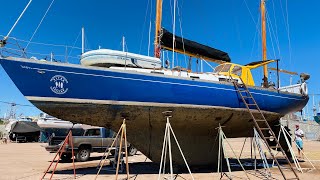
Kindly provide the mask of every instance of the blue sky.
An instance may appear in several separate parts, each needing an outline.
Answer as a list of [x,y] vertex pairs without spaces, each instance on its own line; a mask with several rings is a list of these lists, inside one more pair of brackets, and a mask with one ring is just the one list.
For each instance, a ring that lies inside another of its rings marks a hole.
[[[152,24],[151,42],[153,42],[154,24],[155,0],[141,0],[137,1],[127,0],[108,1],[102,0],[87,1],[83,0],[55,0],[50,10],[32,41],[69,46],[66,54],[66,48],[61,46],[43,46],[32,44],[28,47],[29,56],[35,56],[39,58],[44,58],[53,52],[58,60],[65,61],[65,55],[68,54],[68,62],[79,63],[80,50],[71,47],[81,47],[81,39],[80,32],[83,25],[86,30],[86,48],[95,50],[99,47],[120,50],[122,36],[126,37],[128,51],[136,53],[148,54],[148,31],[150,20]],[[179,0],[177,9],[176,30],[177,34],[185,37],[228,52],[234,63],[244,64],[261,59],[261,52],[260,33],[259,6],[260,0],[218,0],[204,1]],[[320,93],[319,85],[320,79],[319,75],[320,66],[317,62],[320,52],[320,13],[318,9],[320,2],[315,0],[311,0],[306,3],[299,1],[267,0],[267,12],[269,25],[267,29],[268,37],[268,58],[279,58],[281,68],[300,73],[305,72],[310,73],[309,93]],[[10,36],[25,40],[29,40],[52,0],[34,0]],[[5,36],[29,0],[12,0],[8,1],[2,0],[1,4],[3,8],[0,12],[0,34]],[[0,101],[13,102],[26,105],[31,105],[22,95],[7,76],[5,72],[0,67]],[[163,26],[172,32],[172,6],[173,0],[164,0],[163,15]],[[33,115],[39,112],[35,107],[17,106],[17,114]],[[8,104],[0,103],[0,116],[7,112]],[[254,70],[257,84],[261,80],[262,69]],[[289,85],[289,75],[282,75],[282,85]],[[289,25],[291,56],[289,49],[287,25]],[[311,112],[312,98],[309,104],[309,112]],[[26,43],[19,41],[20,45],[24,47]],[[316,102],[320,101],[320,97],[315,97]],[[275,80],[274,72],[270,77]],[[299,79],[295,77],[293,83]],[[210,70],[206,66],[204,70]]]

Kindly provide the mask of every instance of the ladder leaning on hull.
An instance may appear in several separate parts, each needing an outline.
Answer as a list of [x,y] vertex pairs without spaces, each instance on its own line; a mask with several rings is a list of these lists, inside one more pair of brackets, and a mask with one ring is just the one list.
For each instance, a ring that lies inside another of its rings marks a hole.
[[[264,116],[255,100],[247,87],[244,83],[240,84],[235,80],[231,78],[232,82],[246,107],[252,118],[255,126],[259,134],[263,140],[264,140],[269,152],[276,163],[278,167],[278,168],[282,175],[284,179],[295,179],[299,180],[299,178],[297,174],[294,170],[286,154],[280,144],[275,134]],[[282,168],[279,163],[272,151],[271,147],[273,147],[277,149],[278,147],[285,158],[290,167],[290,169],[293,173],[295,177],[293,178],[286,178]],[[276,142],[276,146],[271,146],[267,143],[267,139],[272,139]],[[256,110],[261,117],[257,118],[255,116],[253,113],[253,110]],[[265,137],[263,131],[269,132],[270,133],[270,137]],[[246,92],[246,95],[242,94]],[[247,103],[247,99],[248,101],[250,103]],[[258,124],[259,121],[261,125]],[[254,108],[256,109],[251,109]]]

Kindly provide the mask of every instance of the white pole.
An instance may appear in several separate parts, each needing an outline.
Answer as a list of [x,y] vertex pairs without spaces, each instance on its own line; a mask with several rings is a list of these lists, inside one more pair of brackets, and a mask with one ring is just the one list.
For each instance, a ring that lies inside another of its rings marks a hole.
[[169,127],[170,125],[169,121],[169,117],[167,117],[167,123],[168,125],[167,132],[168,130],[167,135],[168,141],[167,139],[169,150],[169,156],[170,168],[170,172],[171,180],[173,180],[173,170],[172,157],[171,142],[170,131]]
[[123,35],[122,40],[122,51],[125,52],[125,37]]
[[[163,174],[165,174],[166,166],[166,161],[167,155],[168,149],[167,151],[168,147],[167,142],[166,140],[164,145],[165,147],[164,158],[163,163],[164,161],[163,166]],[[166,132],[168,132],[167,130]]]
[[50,56],[50,60],[52,63],[53,59],[53,53],[51,51]]
[[165,68],[165,51],[162,51],[162,67]]
[[314,96],[316,95],[312,95],[313,97],[313,106],[315,106],[315,101]]
[[85,44],[84,39],[85,41],[84,32],[84,27],[82,27],[82,55],[84,52]]
[[278,88],[282,87],[281,86],[281,78],[280,74],[282,73],[278,73],[279,75],[279,87]]
[[174,68],[174,64],[175,58],[174,60],[175,50],[175,24],[176,10],[176,0],[174,0],[174,8],[173,6],[174,10],[173,17],[174,15],[173,20],[173,47],[172,50],[173,48],[172,61],[172,68]]
[[179,150],[183,158],[185,165],[186,165],[190,175],[191,175],[192,179],[194,180],[194,178],[192,174],[188,164],[184,155],[180,146],[176,137],[172,128],[170,124],[169,123],[169,127],[173,136],[175,140]]
[[167,131],[168,125],[167,123],[166,125],[165,132],[164,136],[163,145],[161,157],[160,164],[159,172],[158,176],[158,180],[160,180],[161,173],[162,169],[162,167],[163,161],[165,165],[166,161],[164,159],[164,155],[167,144],[167,135],[168,129]]
[[287,136],[286,132],[285,134],[285,130],[283,126],[284,125],[280,125],[280,129],[278,141],[279,141],[280,137],[280,134],[283,133],[284,137],[289,148],[289,150],[291,154],[295,165],[298,170],[302,173],[303,173],[303,172],[299,163],[292,148],[291,143],[288,139]]
[[26,7],[25,7],[23,11],[20,15],[16,21],[13,26],[8,33],[7,36],[4,37],[4,40],[7,40],[9,36],[17,24],[18,22],[21,18],[29,6],[31,4],[32,0],[30,0]]
[[150,20],[149,27],[149,32],[148,45],[148,57],[150,54],[150,49],[151,35],[151,29],[152,25],[151,27],[151,22]]
[[219,143],[218,150],[219,148],[218,153],[218,162],[217,173],[220,173],[220,169],[221,159],[220,160],[221,156],[221,128],[220,130],[221,127],[219,123],[219,136],[218,134],[219,138]]
[[308,120],[309,116],[309,108],[307,103],[306,108],[306,120]]

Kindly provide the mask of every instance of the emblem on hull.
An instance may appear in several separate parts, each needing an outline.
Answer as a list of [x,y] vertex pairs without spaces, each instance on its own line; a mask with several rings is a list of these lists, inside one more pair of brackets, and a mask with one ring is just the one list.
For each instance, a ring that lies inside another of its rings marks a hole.
[[56,75],[52,77],[50,81],[53,84],[50,87],[51,90],[56,94],[65,94],[68,90],[68,88],[66,88],[67,83],[68,85],[68,81],[64,76],[58,75]]

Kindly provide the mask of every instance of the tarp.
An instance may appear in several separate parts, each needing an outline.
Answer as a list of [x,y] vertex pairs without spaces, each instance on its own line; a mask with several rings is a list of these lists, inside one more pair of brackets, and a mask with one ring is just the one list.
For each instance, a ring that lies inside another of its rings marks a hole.
[[[231,62],[231,60],[228,54],[228,53],[222,51],[208,46],[197,43],[197,42],[182,38],[178,36],[175,36],[175,49],[176,51],[185,52],[188,54],[195,56],[193,57],[198,57],[209,60],[213,61],[217,60],[218,61],[227,62]],[[160,43],[163,48],[172,50],[173,46],[173,34],[166,30],[166,29],[162,28],[162,32],[160,38]]]
[[36,122],[20,121],[16,121],[16,122],[12,124],[11,128],[11,132],[14,133],[26,133],[37,132],[41,131],[41,129],[37,124]]
[[320,114],[318,112],[317,116],[314,116],[314,120],[319,124],[320,124]]

